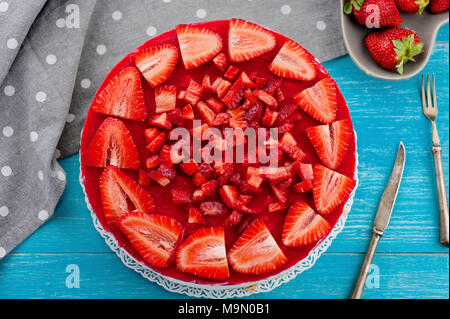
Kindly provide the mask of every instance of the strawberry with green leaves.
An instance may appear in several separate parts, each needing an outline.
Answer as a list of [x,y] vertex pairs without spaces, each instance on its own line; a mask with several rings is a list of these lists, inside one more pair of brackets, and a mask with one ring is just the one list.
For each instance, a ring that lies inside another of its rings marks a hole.
[[406,13],[415,13],[422,14],[424,10],[428,5],[430,1],[431,0],[395,0],[397,7],[402,11]]
[[372,17],[374,14],[374,6],[378,6],[379,18],[379,27],[398,27],[402,25],[402,19],[400,13],[397,8],[395,4],[394,0],[350,0],[345,3],[344,9],[344,13],[349,14],[353,13],[356,20],[362,25],[366,25],[368,21],[372,21]]
[[365,40],[365,43],[374,60],[381,66],[386,69],[397,70],[399,74],[403,74],[404,65],[409,61],[415,62],[415,57],[424,51],[424,45],[413,31],[401,28],[393,28],[379,32],[374,32],[368,35]]

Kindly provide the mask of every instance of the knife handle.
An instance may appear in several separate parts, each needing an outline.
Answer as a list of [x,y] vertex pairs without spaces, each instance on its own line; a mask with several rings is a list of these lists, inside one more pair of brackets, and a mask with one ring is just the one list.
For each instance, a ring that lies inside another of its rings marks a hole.
[[365,285],[366,280],[375,254],[376,249],[382,234],[378,232],[374,229],[364,261],[357,281],[354,288],[353,292],[350,299],[361,299]]
[[439,208],[440,218],[440,242],[447,247],[449,247],[449,209],[447,199],[443,168],[442,158],[441,154],[443,149],[439,146],[433,146],[432,150],[434,157],[434,161],[436,182],[438,195]]

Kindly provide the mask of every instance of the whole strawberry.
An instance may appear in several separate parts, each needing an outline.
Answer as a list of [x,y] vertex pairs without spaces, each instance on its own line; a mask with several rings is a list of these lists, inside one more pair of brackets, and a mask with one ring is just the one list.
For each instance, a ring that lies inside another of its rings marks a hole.
[[430,1],[431,0],[395,0],[396,3],[398,8],[402,11],[406,13],[415,13],[422,14],[423,10],[427,7]]
[[403,74],[403,65],[409,61],[415,62],[414,57],[423,52],[424,45],[413,31],[401,28],[391,28],[384,31],[370,33],[365,39],[365,43],[370,53],[375,61],[384,68],[392,70],[396,69],[399,74]]
[[[401,16],[395,4],[394,0],[350,0],[346,2],[344,7],[344,11],[347,15],[353,12],[353,14],[356,20],[361,24],[366,26],[370,24],[375,26],[378,21],[379,25],[375,27],[396,27],[401,26],[402,22]],[[375,16],[376,12],[379,12],[379,17]],[[379,8],[375,12],[375,6]]]
[[440,13],[449,9],[449,0],[431,0],[430,5],[430,9],[433,14],[435,14]]

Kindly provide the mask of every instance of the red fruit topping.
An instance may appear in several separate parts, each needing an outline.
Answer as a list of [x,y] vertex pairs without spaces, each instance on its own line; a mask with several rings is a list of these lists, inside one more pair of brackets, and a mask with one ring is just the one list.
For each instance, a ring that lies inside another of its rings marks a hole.
[[295,192],[299,193],[303,193],[308,191],[312,189],[313,187],[313,181],[311,180],[307,180],[303,181],[294,185],[293,188]]
[[278,118],[276,122],[277,125],[281,125],[286,123],[289,118],[294,114],[298,114],[298,109],[296,105],[294,104],[288,104],[281,107],[278,112],[279,112]]
[[159,129],[157,128],[147,128],[144,133],[147,143],[149,143],[153,141],[160,133]]
[[352,133],[352,126],[349,120],[334,121],[331,125],[323,125],[307,128],[307,134],[319,157],[326,166],[332,169],[336,169],[345,157]]
[[191,105],[187,104],[183,109],[182,114],[183,119],[192,120],[195,118],[193,110]]
[[199,186],[204,183],[208,181],[208,180],[201,172],[197,171],[193,176],[192,181],[194,185]]
[[155,88],[157,86],[161,84],[170,76],[176,65],[178,57],[178,50],[175,46],[168,44],[160,46],[153,47],[141,50],[135,55],[134,60],[137,67],[141,72],[151,87]]
[[297,161],[293,163],[293,168],[296,174],[301,177],[304,181],[313,179],[313,168],[311,164],[302,163],[298,161]]
[[177,25],[176,30],[179,44],[182,58],[185,68],[189,70],[197,67],[211,60],[221,51],[223,46],[221,37],[216,33],[208,29],[196,27],[189,25]]
[[155,91],[155,103],[156,105],[155,112],[158,113],[166,112],[174,110],[176,105],[176,87],[171,85],[172,86],[167,86],[166,84],[165,86],[161,86],[156,88]]
[[288,179],[292,176],[286,167],[265,167],[264,172],[265,177],[272,183],[277,184]]
[[228,113],[218,113],[214,121],[212,126],[217,126],[229,123],[231,119],[231,115]]
[[213,62],[220,71],[225,72],[228,66],[228,61],[224,53],[219,53],[213,60]]
[[[241,128],[239,129],[246,130],[249,126],[247,121],[242,121],[231,119],[230,122],[230,127],[234,129]],[[242,143],[236,143],[237,145]]]
[[329,123],[333,122],[336,116],[337,104],[336,89],[336,85],[331,78],[324,78],[313,86],[295,95],[294,99],[297,105],[314,118],[323,123]]
[[218,216],[222,215],[227,212],[226,211],[226,210],[220,202],[214,201],[206,201],[200,204],[200,208],[204,215],[211,216]]
[[217,180],[212,180],[202,184],[200,189],[195,191],[193,196],[193,200],[197,201],[206,199],[208,197],[213,196],[217,192],[219,184]]
[[231,82],[230,82],[219,77],[218,77],[212,85],[212,88],[216,93],[219,99],[223,98],[228,90],[231,86],[232,85]]
[[188,204],[192,202],[191,197],[191,193],[190,193],[187,191],[179,189],[173,189],[171,190],[172,200],[175,205],[184,204]]
[[109,164],[120,168],[131,169],[139,169],[140,163],[138,152],[130,132],[121,120],[113,118],[106,118],[99,127],[91,141],[86,154],[86,164],[90,166],[99,167],[105,167]]
[[306,158],[307,156],[300,148],[292,135],[289,132],[285,132],[279,143],[279,148],[284,152],[290,155],[290,157],[296,160],[302,160]]
[[208,106],[205,102],[201,101],[197,103],[196,108],[198,112],[199,112],[201,116],[206,122],[209,126],[212,126],[214,122],[215,116],[216,118],[216,113],[208,107]]
[[262,120],[262,124],[268,127],[273,127],[276,121],[278,116],[278,112],[270,110],[270,109],[268,106],[265,111],[265,112],[264,116]]
[[244,85],[244,87],[252,89],[256,87],[255,83],[253,83],[253,82],[247,74],[246,72],[242,71],[240,77],[240,78]]
[[181,90],[178,92],[177,99],[182,100],[184,100],[186,93],[186,91],[185,90]]
[[150,177],[163,187],[169,184],[170,183],[170,179],[162,175],[160,171],[156,170],[149,172]]
[[254,95],[265,104],[271,108],[273,110],[274,110],[278,108],[278,102],[273,96],[268,93],[264,91],[259,89],[255,89],[253,92]]
[[139,169],[139,184],[142,186],[149,186],[151,181],[151,179],[148,173],[148,172],[143,169]]
[[314,168],[313,193],[316,209],[322,214],[328,214],[341,204],[347,200],[356,183],[353,179],[329,169],[317,163]]
[[257,219],[242,233],[228,253],[228,259],[232,268],[238,272],[246,274],[253,274],[257,275],[271,272],[277,269],[287,262],[287,259],[281,250],[264,223],[261,219]]
[[193,224],[193,223],[198,224],[202,224],[206,223],[206,221],[201,212],[198,208],[192,207],[189,209],[188,223]]
[[241,177],[239,173],[237,173],[233,175],[230,178],[230,182],[237,186],[241,185]]
[[278,88],[276,92],[276,97],[278,102],[282,102],[286,99],[285,98],[283,91],[282,92],[281,88]]
[[141,121],[145,121],[147,114],[139,73],[137,69],[133,67],[127,67],[115,76],[96,97],[92,105],[92,110],[96,112],[126,119]]
[[273,202],[268,205],[268,211],[271,213],[273,213],[285,210],[287,208],[286,205],[280,202]]
[[170,121],[169,120],[167,113],[163,113],[159,115],[157,115],[151,119],[149,123],[156,126],[161,128],[170,130],[172,127],[172,125]]
[[173,180],[174,180],[177,175],[177,172],[172,168],[162,163],[158,168],[157,170],[161,175],[162,176],[167,178],[172,181]]
[[282,239],[283,244],[289,247],[297,247],[311,244],[324,237],[329,232],[331,228],[328,222],[323,217],[318,214],[310,207],[302,201],[298,201],[291,206],[285,220],[283,228]]
[[[149,213],[153,212],[155,208],[153,198],[138,184],[131,178],[115,166],[108,166],[102,173],[100,177],[100,192],[104,216],[107,222],[111,225],[116,225],[119,218],[126,213],[135,209],[142,212]],[[134,205],[134,208],[130,208],[127,199]]]
[[206,100],[206,102],[210,108],[214,110],[214,112],[219,113],[224,109],[224,104],[218,100],[214,98],[209,98],[211,99]]
[[155,153],[159,151],[159,150],[164,144],[166,140],[166,134],[165,132],[161,132],[156,138],[154,138],[152,142],[151,142],[147,145],[147,149],[152,153]]
[[183,227],[179,222],[172,218],[165,216],[153,214],[149,215],[139,212],[131,212],[120,218],[119,225],[122,232],[147,263],[155,267],[167,267],[171,261],[174,255],[175,249],[183,234]]
[[304,81],[311,81],[315,79],[316,75],[316,69],[311,57],[303,47],[291,40],[287,40],[274,59],[269,68],[270,71],[276,75],[283,78],[294,79]]
[[198,230],[182,243],[178,249],[176,259],[178,269],[184,272],[191,273],[197,276],[203,277],[216,280],[226,280],[229,276],[229,272],[225,246],[224,231],[222,227],[211,227]]
[[244,87],[243,82],[239,79],[235,81],[235,82],[228,91],[226,95],[222,98],[222,102],[230,109],[233,109],[237,107],[240,103],[243,97]]
[[207,74],[205,74],[202,81],[202,87],[206,90],[211,90],[212,88],[210,76]]
[[276,93],[277,89],[281,87],[282,81],[282,79],[274,79],[276,80],[272,80],[268,81],[266,85],[264,86],[263,91],[271,95],[273,95]]
[[155,168],[159,166],[160,165],[160,161],[158,155],[154,155],[146,159],[146,168],[150,170]]
[[274,35],[269,31],[258,25],[239,19],[231,19],[229,29],[228,47],[230,60],[234,62],[242,62],[250,60],[262,55],[274,49],[276,42]]
[[283,189],[279,186],[272,183],[270,183],[270,185],[274,194],[279,201],[283,203],[286,203],[287,201],[287,193],[285,189]]
[[236,67],[232,65],[231,66],[230,65],[224,75],[225,78],[231,81],[232,80],[239,74],[240,70]]
[[193,160],[192,159],[188,162],[182,163],[180,163],[180,167],[183,172],[187,175],[190,176],[197,172],[199,168],[198,164]]
[[237,202],[239,197],[238,189],[234,186],[228,185],[224,185],[219,191],[219,193],[223,201],[228,207],[233,208]]
[[238,225],[241,221],[243,217],[243,214],[236,210],[232,210],[234,211],[226,218],[224,225],[226,227],[234,227]]

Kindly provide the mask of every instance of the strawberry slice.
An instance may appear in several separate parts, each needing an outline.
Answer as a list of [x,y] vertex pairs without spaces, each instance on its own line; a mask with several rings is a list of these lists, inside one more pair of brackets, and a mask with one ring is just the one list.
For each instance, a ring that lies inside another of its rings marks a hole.
[[154,88],[163,83],[171,74],[175,68],[178,58],[178,50],[175,46],[168,44],[140,50],[134,57],[135,64],[149,84],[150,86]]
[[92,107],[93,111],[112,116],[116,116],[121,118],[139,121],[145,121],[147,114],[139,72],[135,67],[127,67],[115,76],[97,96],[94,101]]
[[130,212],[119,219],[119,227],[122,232],[147,263],[155,267],[167,267],[171,262],[175,252],[176,247],[182,237],[183,231],[183,226],[176,220],[167,216],[153,214],[149,215],[141,212]]
[[214,124],[214,120],[216,116],[216,113],[210,108],[208,106],[205,102],[201,101],[196,104],[196,108],[198,112],[199,112],[201,116],[209,126],[212,126]]
[[237,107],[243,98],[244,88],[243,82],[239,79],[234,82],[234,83],[223,98],[222,97],[222,101],[229,109],[233,109]]
[[278,117],[279,112],[273,111],[268,107],[267,107],[264,114],[262,121],[262,124],[267,127],[273,127]]
[[149,123],[158,127],[169,130],[172,128],[172,125],[170,121],[169,120],[167,113],[162,113],[160,114],[155,116],[151,119],[150,119]]
[[190,176],[197,172],[199,168],[199,165],[192,159],[187,162],[181,163],[180,162],[180,167],[183,172],[187,175]]
[[281,88],[278,88],[276,92],[276,97],[278,102],[282,102],[286,99],[285,98],[283,91],[282,92]]
[[[107,222],[111,225],[116,225],[119,218],[124,214],[134,209],[142,212],[149,213],[153,212],[155,208],[153,198],[138,184],[131,178],[115,166],[108,166],[102,173],[100,177],[100,192],[104,216]],[[134,206],[131,210],[126,199],[131,201]]]
[[212,89],[216,92],[217,96],[219,99],[223,98],[230,87],[231,87],[232,83],[220,77],[218,77],[214,82],[212,85]]
[[297,161],[293,163],[293,168],[296,174],[304,180],[304,181],[313,179],[313,168],[311,164],[303,163]]
[[254,95],[261,101],[268,106],[273,110],[277,109],[278,107],[278,102],[273,96],[268,93],[264,91],[259,89],[255,89],[253,92]]
[[144,131],[145,138],[147,142],[148,143],[152,142],[160,133],[159,129],[157,128],[149,128]]
[[315,79],[316,75],[316,69],[311,57],[303,47],[291,40],[287,40],[274,59],[269,68],[270,71],[279,77],[304,81],[311,81]]
[[232,65],[231,66],[230,65],[224,75],[225,78],[231,81],[238,75],[240,71],[239,68],[236,67]]
[[207,74],[205,74],[202,81],[202,87],[206,90],[211,90],[212,88],[210,76]]
[[329,169],[317,163],[314,167],[313,194],[315,205],[319,213],[324,214],[328,214],[341,204],[347,200],[356,183],[353,179]]
[[242,220],[244,215],[239,212],[240,211],[234,210],[233,211],[226,219],[224,223],[224,226],[227,227],[234,227],[238,225]]
[[285,220],[283,228],[282,239],[283,244],[289,247],[297,247],[311,244],[324,237],[329,232],[331,228],[328,222],[323,217],[318,214],[310,207],[302,201],[297,201],[290,208]]
[[284,203],[278,202],[273,202],[268,205],[268,212],[273,213],[285,210],[286,209],[286,205]]
[[268,180],[272,183],[277,184],[288,179],[292,176],[286,167],[265,167],[264,174]]
[[206,223],[206,221],[201,212],[198,208],[192,207],[189,208],[188,219],[188,223],[193,224],[202,224]]
[[146,159],[146,168],[150,170],[155,168],[159,166],[161,162],[160,163],[159,157],[158,155],[154,155]]
[[195,232],[181,244],[177,251],[176,260],[177,266],[181,271],[193,274],[197,276],[217,280],[226,280],[229,276],[229,272],[225,244],[224,229],[221,227],[210,227],[200,229]]
[[234,208],[238,200],[239,196],[238,189],[234,186],[228,185],[224,185],[219,191],[219,195],[221,196],[222,200],[225,204],[226,205],[231,208]]
[[158,170],[154,170],[149,173],[149,176],[159,184],[164,187],[168,185],[170,183],[170,179],[162,175],[160,171]]
[[231,119],[231,115],[228,113],[221,112],[223,113],[218,113],[214,120],[212,127],[213,126],[218,126],[229,123]]
[[336,116],[337,107],[336,84],[332,79],[327,77],[318,82],[313,86],[300,92],[294,96],[294,100],[298,106],[311,116],[321,122],[326,124],[334,121]]
[[218,100],[214,98],[209,98],[211,99],[206,100],[206,102],[211,109],[215,111],[213,112],[220,113],[224,108],[224,104]]
[[242,107],[238,107],[238,108],[231,109],[227,111],[231,116],[232,119],[236,121],[240,121],[244,120],[245,112],[245,111]]
[[206,176],[202,173],[199,171],[198,171],[193,175],[192,180],[193,184],[197,186],[201,186],[202,184],[207,182],[208,180]]
[[312,180],[306,180],[304,181],[303,181],[294,185],[293,186],[294,191],[298,193],[303,193],[309,191],[313,188],[313,184]]
[[245,71],[242,71],[240,77],[241,80],[246,88],[248,88],[252,89],[256,87],[255,83],[253,83],[253,82],[250,78]]
[[289,154],[289,156],[295,160],[302,160],[306,158],[307,156],[298,145],[296,141],[292,135],[288,132],[285,132],[279,143],[279,148],[284,152],[288,154]]
[[90,166],[99,167],[105,167],[109,164],[120,168],[131,169],[139,169],[140,163],[138,152],[130,132],[122,121],[118,119],[107,117],[102,123],[96,132],[87,150],[86,157],[86,164]]
[[155,102],[156,106],[155,111],[157,113],[161,113],[171,111],[175,109],[176,105],[177,94],[176,93],[176,87],[172,85],[169,86],[165,85],[166,86],[161,86],[156,88],[155,91]]
[[228,61],[225,54],[223,53],[219,53],[213,60],[213,62],[220,71],[225,72],[228,66]]
[[211,216],[218,216],[222,215],[227,212],[226,211],[226,210],[220,202],[216,201],[206,201],[200,204],[200,208],[204,215]]
[[268,229],[265,224],[261,219],[257,219],[242,233],[228,253],[228,259],[231,266],[234,270],[240,273],[260,275],[261,274],[269,273],[277,269],[287,262],[287,259]]
[[288,118],[290,118],[294,113],[299,112],[297,106],[294,104],[289,104],[282,106],[279,110],[279,114],[276,123],[277,125],[281,125],[286,123]]
[[164,132],[162,132],[148,144],[146,148],[152,153],[155,153],[159,151],[160,149],[164,144],[166,140],[166,133]]
[[284,189],[283,189],[278,185],[271,183],[269,183],[274,194],[278,200],[282,203],[286,203],[287,201],[287,191]]
[[194,201],[200,201],[205,199],[215,194],[217,191],[219,183],[215,180],[211,180],[201,184],[200,189],[197,189],[194,193],[192,197]]
[[346,154],[352,133],[352,126],[349,120],[334,121],[331,125],[323,125],[307,128],[307,134],[318,155],[324,164],[331,169],[335,169],[340,165]]
[[274,35],[269,31],[258,25],[239,19],[231,19],[229,27],[228,47],[230,60],[234,62],[242,62],[250,60],[262,55],[274,49],[276,42]]
[[191,193],[188,192],[184,190],[178,189],[172,189],[171,192],[172,200],[175,205],[188,204],[192,202],[191,197]]
[[222,49],[223,45],[220,35],[208,29],[196,27],[189,25],[178,25],[176,29],[179,45],[183,62],[186,69],[189,70],[200,66],[214,58]]
[[182,111],[182,115],[183,119],[192,120],[195,118],[193,110],[191,104],[190,106],[189,104],[185,106]]

